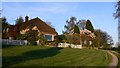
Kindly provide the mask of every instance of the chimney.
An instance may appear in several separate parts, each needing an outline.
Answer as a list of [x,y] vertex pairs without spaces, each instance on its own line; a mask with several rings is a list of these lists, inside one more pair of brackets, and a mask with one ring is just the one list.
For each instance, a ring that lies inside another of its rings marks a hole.
[[25,18],[25,22],[26,22],[30,19],[29,18],[27,15]]

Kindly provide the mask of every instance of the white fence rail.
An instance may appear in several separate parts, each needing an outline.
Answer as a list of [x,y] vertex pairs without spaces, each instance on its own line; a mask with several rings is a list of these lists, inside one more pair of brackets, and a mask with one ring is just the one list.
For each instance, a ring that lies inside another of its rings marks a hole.
[[4,39],[0,39],[0,42],[2,42],[2,44],[9,45],[27,45],[27,40],[14,40]]

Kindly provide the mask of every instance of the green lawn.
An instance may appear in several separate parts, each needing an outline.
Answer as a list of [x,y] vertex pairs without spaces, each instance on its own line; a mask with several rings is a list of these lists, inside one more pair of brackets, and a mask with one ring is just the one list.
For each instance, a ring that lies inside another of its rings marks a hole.
[[111,56],[107,53],[105,51],[93,49],[81,49],[65,48],[58,48],[52,47],[36,46],[11,46],[9,47],[3,47],[2,55],[3,57],[3,66],[107,66],[109,63],[111,59]]

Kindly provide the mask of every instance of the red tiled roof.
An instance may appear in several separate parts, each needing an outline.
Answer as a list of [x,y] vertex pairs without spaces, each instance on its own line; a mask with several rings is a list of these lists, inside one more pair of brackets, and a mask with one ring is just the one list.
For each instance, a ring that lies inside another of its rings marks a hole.
[[13,25],[11,25],[9,29],[8,36],[11,37],[15,37],[20,33],[16,30],[18,30],[18,27]]
[[37,27],[41,33],[42,32],[48,34],[57,34],[57,33],[54,28],[51,27],[43,21],[38,18],[35,18],[30,20],[26,22],[25,22],[22,24],[21,24],[20,28],[19,25],[12,25],[11,24],[10,29],[8,33],[8,36],[11,37],[16,37],[19,33],[18,29],[23,30],[27,28],[31,28],[35,26],[37,26]]
[[80,34],[82,40],[93,40],[95,39],[85,34]]

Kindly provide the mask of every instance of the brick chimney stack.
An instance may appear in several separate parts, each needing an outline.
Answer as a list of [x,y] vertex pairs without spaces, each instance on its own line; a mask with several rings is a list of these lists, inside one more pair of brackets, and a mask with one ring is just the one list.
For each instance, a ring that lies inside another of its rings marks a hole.
[[27,15],[25,18],[25,22],[26,22],[30,19],[29,18]]

